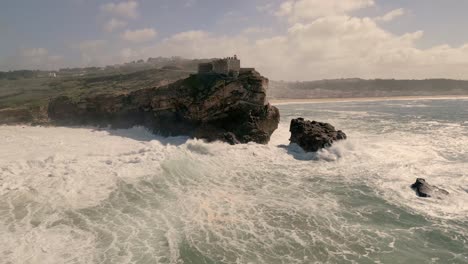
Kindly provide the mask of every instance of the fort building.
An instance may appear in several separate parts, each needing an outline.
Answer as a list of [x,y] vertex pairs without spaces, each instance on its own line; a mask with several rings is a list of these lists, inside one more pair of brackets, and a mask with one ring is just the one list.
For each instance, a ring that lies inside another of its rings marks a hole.
[[220,74],[237,77],[239,74],[243,69],[240,68],[240,61],[235,54],[233,57],[229,57],[221,59],[218,59],[211,62],[206,63],[202,63],[198,65],[198,73],[201,74]]

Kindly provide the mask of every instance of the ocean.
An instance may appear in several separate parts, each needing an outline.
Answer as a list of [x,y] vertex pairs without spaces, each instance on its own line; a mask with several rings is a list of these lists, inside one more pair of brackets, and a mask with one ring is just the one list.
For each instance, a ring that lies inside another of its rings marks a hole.
[[[208,143],[183,137],[165,138],[154,136],[142,128],[119,130],[85,128],[0,126],[0,263],[269,263],[468,263],[468,100],[425,100],[393,101],[337,102],[280,105],[281,122],[268,145],[249,144],[232,146],[222,143]],[[317,153],[305,153],[297,146],[289,146],[289,121],[297,117],[327,122],[348,134],[348,139]],[[444,199],[418,198],[409,186],[419,177],[450,192]]]

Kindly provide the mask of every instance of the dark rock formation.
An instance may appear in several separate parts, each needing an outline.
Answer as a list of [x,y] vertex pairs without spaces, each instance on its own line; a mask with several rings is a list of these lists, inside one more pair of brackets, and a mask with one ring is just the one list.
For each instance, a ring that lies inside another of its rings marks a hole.
[[76,100],[64,96],[53,99],[49,104],[48,115],[52,122],[59,125],[84,125],[105,126],[109,125],[114,128],[127,128],[137,125],[142,125],[156,133],[166,136],[172,136],[185,135],[210,141],[221,140],[231,144],[253,142],[265,144],[269,141],[271,135],[278,125],[279,121],[279,112],[277,108],[270,105],[266,99],[266,92],[268,80],[255,71],[249,71],[241,74],[235,78],[216,74],[194,75],[166,86],[139,90],[125,94],[106,94],[83,98]]
[[30,122],[34,119],[31,113],[28,109],[21,108],[17,109],[13,109],[7,108],[9,109],[0,109],[0,119],[2,124],[7,124],[12,125],[10,124],[26,123]]
[[31,108],[10,108],[0,109],[0,124],[10,125],[23,124],[47,124],[47,117],[45,109],[38,107],[33,107]]
[[336,131],[334,127],[327,123],[318,122],[314,121],[307,121],[302,118],[299,118],[291,120],[290,129],[291,135],[290,142],[298,144],[301,147],[308,152],[315,152],[323,148],[331,146],[334,141],[346,139],[346,134],[340,130]]
[[224,141],[232,145],[240,144],[240,143],[237,139],[235,135],[231,132],[226,132],[228,133],[224,133]]
[[416,192],[417,196],[426,198],[433,197],[440,198],[445,195],[446,195],[450,194],[445,190],[429,184],[422,178],[418,178],[415,183],[411,185],[411,188]]

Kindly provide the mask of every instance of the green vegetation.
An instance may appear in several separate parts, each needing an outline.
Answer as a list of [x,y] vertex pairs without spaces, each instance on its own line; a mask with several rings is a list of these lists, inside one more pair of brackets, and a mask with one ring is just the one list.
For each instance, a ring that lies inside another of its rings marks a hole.
[[150,59],[146,62],[135,62],[102,68],[93,67],[87,68],[72,68],[62,69],[56,72],[42,71],[26,71],[28,70],[5,72],[0,72],[0,109],[9,108],[45,106],[50,99],[58,96],[65,95],[75,98],[105,93],[124,93],[144,88],[155,87],[165,85],[179,79],[187,77],[190,73],[194,73],[200,60],[186,60],[178,58],[167,59],[163,58],[158,58],[154,59]]
[[125,93],[139,89],[159,86],[168,84],[179,79],[187,77],[191,73],[196,72],[199,63],[211,61],[209,60],[189,60],[178,57],[166,58],[159,57],[157,58],[150,58],[145,61],[141,60],[123,64],[103,67],[71,68],[67,68],[56,71],[35,71],[25,70],[5,72],[0,72],[0,109],[9,108],[42,106],[46,105],[50,98],[65,95],[75,98],[97,94],[108,93]]
[[[176,57],[170,58],[160,58],[150,58],[146,61],[141,60],[123,64],[103,67],[73,68],[67,68],[56,71],[37,71],[25,70],[5,72],[0,72],[0,109],[11,108],[27,108],[47,105],[48,99],[63,95],[78,99],[82,97],[105,93],[125,93],[139,89],[162,86],[186,77],[197,70],[198,64],[209,60],[189,60]],[[454,95],[468,95],[468,81],[438,79],[426,80],[386,80],[339,79],[305,82],[270,82],[269,98],[333,98],[356,97],[393,96]],[[215,87],[223,84],[208,75],[191,78],[187,80],[188,87],[192,87],[195,99],[200,92],[206,92],[206,87]]]
[[15,80],[23,78],[32,78],[37,77],[40,73],[40,71],[22,70],[17,70],[19,71],[5,72],[0,72],[0,80],[4,79],[11,80]]

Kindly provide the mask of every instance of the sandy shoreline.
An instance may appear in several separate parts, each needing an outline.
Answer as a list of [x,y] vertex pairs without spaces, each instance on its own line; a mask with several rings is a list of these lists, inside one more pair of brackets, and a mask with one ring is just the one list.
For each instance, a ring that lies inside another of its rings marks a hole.
[[393,97],[368,97],[346,98],[329,98],[307,99],[270,99],[269,102],[273,105],[289,104],[298,103],[317,103],[338,102],[356,102],[379,101],[402,100],[429,100],[446,99],[450,99],[454,100],[459,99],[468,99],[468,96],[397,96]]

